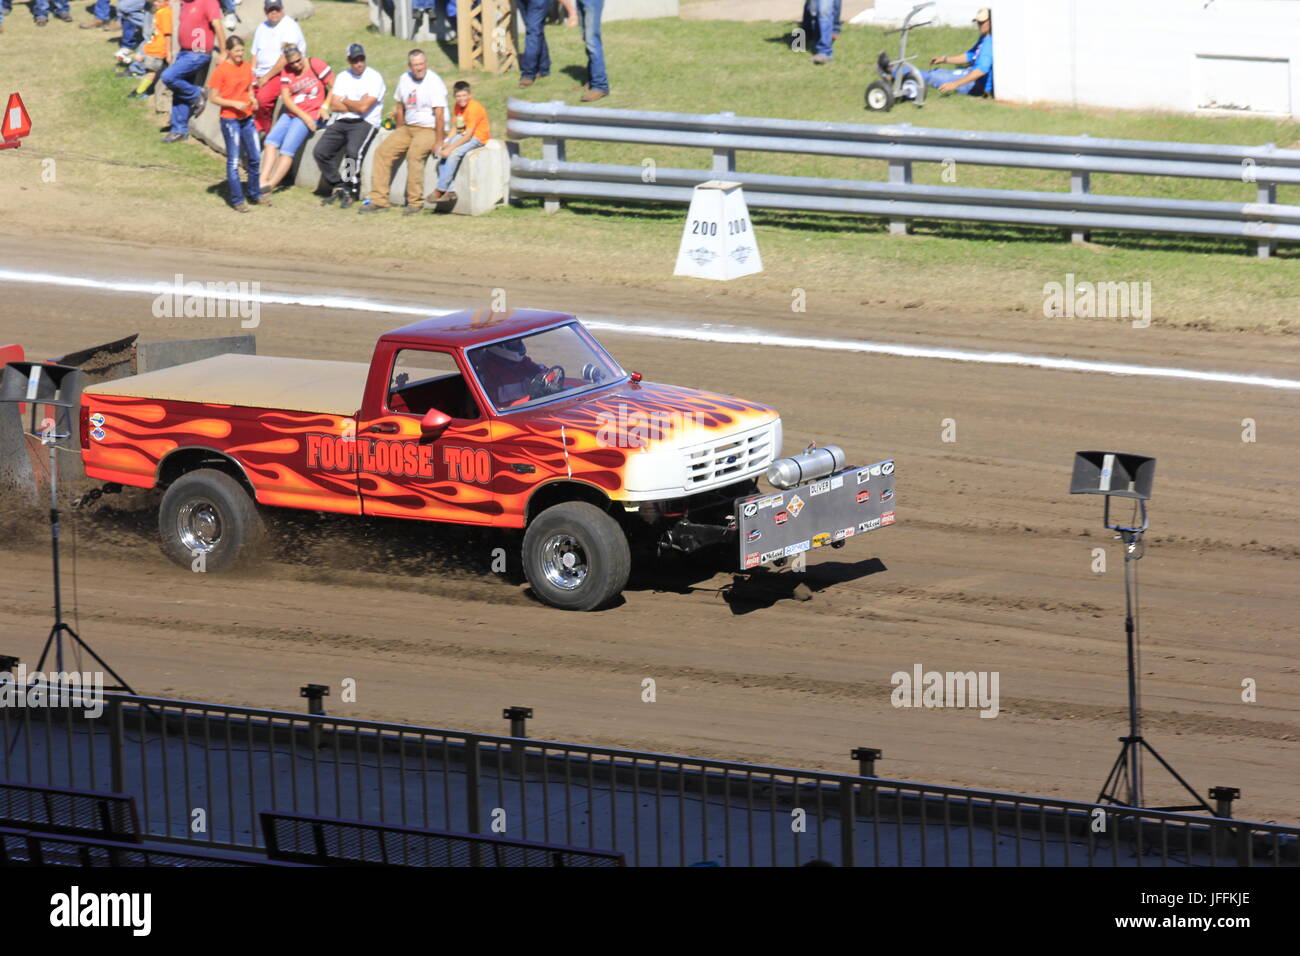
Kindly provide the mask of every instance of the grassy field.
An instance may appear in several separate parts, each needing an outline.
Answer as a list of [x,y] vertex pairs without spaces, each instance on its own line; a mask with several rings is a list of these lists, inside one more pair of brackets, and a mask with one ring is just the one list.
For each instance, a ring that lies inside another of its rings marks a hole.
[[[222,160],[199,145],[162,146],[159,131],[165,118],[142,102],[125,100],[129,82],[112,76],[110,34],[74,30],[55,21],[38,32],[18,7],[0,38],[0,89],[20,89],[34,117],[35,132],[23,149],[0,153],[4,229],[78,233],[238,251],[267,227],[318,229],[322,217],[331,217],[331,245],[342,255],[398,262],[437,256],[449,241],[466,252],[455,268],[487,277],[496,262],[512,261],[512,276],[671,289],[693,281],[670,277],[684,209],[578,202],[549,217],[532,201],[479,218],[430,216],[375,222],[346,220],[301,189],[282,193],[273,208],[236,218],[221,200]],[[1074,272],[1081,280],[1151,282],[1155,324],[1286,332],[1296,317],[1294,272],[1300,251],[1286,246],[1275,261],[1255,261],[1246,242],[1096,232],[1090,245],[1070,246],[1059,230],[922,222],[910,238],[889,237],[878,219],[757,212],[755,216],[766,272],[746,281],[740,294],[788,303],[791,288],[813,286],[848,303],[899,305],[923,298],[928,306],[1032,313],[1042,308],[1044,284]],[[881,119],[863,109],[861,96],[877,53],[896,44],[875,28],[846,27],[831,64],[821,68],[789,49],[786,24],[659,20],[608,24],[605,29],[614,107],[865,122]],[[923,110],[901,104],[887,120],[939,127],[1244,144],[1298,145],[1300,124],[1257,118],[1218,118],[1019,106],[962,97],[935,98]],[[364,3],[317,0],[316,15],[303,23],[312,52],[340,69],[347,43],[360,40],[392,89],[410,43],[371,33]],[[508,96],[576,101],[586,62],[576,29],[548,29],[556,73],[525,92],[516,88],[517,76],[469,76],[501,136]],[[1253,185],[1096,175],[1093,191],[1254,201]],[[741,153],[738,168],[751,171],[883,180],[883,163]],[[577,143],[569,159],[708,168],[704,151]],[[1058,173],[962,167],[958,186],[1067,190],[1069,177]],[[971,31],[928,28],[913,34],[914,49],[923,59],[969,46]],[[453,49],[426,44],[433,67],[449,82],[458,78]],[[939,166],[917,166],[916,181],[939,183]],[[1300,190],[1282,189],[1281,202],[1300,202]],[[539,156],[540,143],[528,141],[522,152]]]

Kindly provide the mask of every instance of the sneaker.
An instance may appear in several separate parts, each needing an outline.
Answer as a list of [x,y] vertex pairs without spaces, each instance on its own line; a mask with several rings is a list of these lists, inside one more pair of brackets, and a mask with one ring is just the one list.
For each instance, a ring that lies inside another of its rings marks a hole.
[[173,132],[166,135],[162,141],[165,144],[169,144],[181,142],[188,138],[188,133],[177,133]]
[[338,197],[337,190],[320,199],[320,205],[324,206],[333,205],[336,201]]
[[248,202],[255,205],[264,206],[271,206],[272,202],[268,195],[261,195],[256,198],[249,198]]
[[36,27],[42,27],[46,25],[48,21],[47,18],[39,18],[35,20]]
[[246,202],[231,207],[233,211],[240,213],[246,213],[250,212],[250,207]]
[[56,17],[60,20],[64,22],[72,22],[73,18],[70,13],[65,12],[56,14]]
[[580,102],[592,102],[608,96],[609,92],[605,90],[589,89],[580,97]]
[[358,211],[360,213],[375,213],[387,211],[389,207],[376,204],[366,200],[361,206]]
[[426,197],[426,203],[435,204],[442,202],[449,193],[439,190],[435,190]]
[[812,59],[813,64],[822,65],[829,63],[831,58],[829,56],[822,54],[815,54]]
[[423,211],[421,205],[417,204],[407,204],[403,209],[403,216],[409,216],[418,214]]
[[130,99],[145,98],[149,95],[147,93],[135,91],[134,90],[127,93],[126,97]]

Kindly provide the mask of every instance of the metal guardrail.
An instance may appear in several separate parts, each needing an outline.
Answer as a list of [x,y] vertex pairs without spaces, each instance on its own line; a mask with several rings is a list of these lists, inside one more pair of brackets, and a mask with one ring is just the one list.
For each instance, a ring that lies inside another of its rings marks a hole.
[[261,811],[294,813],[473,834],[623,853],[631,865],[797,865],[820,859],[843,865],[1300,866],[1300,828],[1271,824],[857,776],[306,714],[112,694],[97,719],[71,709],[0,709],[0,779],[113,791],[134,796],[148,838],[236,849],[262,846]]
[[[1277,184],[1300,185],[1300,150],[1220,145],[916,128],[906,124],[870,125],[742,117],[729,114],[686,114],[567,106],[561,102],[533,103],[510,99],[507,128],[510,139],[542,138],[542,161],[513,157],[511,194],[541,197],[551,212],[563,197],[660,202],[689,202],[692,186],[720,175],[743,184],[750,207],[886,216],[892,233],[905,233],[912,218],[970,220],[1068,228],[1074,241],[1083,241],[1091,228],[1236,237],[1257,240],[1259,256],[1270,256],[1277,240],[1300,241],[1300,207],[1276,202]],[[1091,173],[1235,180],[1256,185],[1256,202],[1248,203],[1095,195],[1089,190]],[[1071,174],[1069,193],[915,185],[912,180],[914,162],[948,163],[1055,170]],[[739,173],[734,156],[738,150],[831,156],[888,162],[888,183]],[[567,162],[567,142],[575,140],[708,149],[713,153],[711,169],[666,169]]]

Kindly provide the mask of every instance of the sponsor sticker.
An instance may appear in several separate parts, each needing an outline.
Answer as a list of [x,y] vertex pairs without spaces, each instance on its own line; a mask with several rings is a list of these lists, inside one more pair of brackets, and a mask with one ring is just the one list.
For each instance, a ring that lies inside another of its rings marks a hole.
[[835,475],[830,480],[832,489],[837,489],[843,486],[843,475]]
[[787,557],[811,550],[811,542],[808,540],[790,545],[784,549],[783,556]]
[[868,482],[871,476],[869,468],[864,468],[857,472],[857,483],[862,484]]
[[846,538],[855,535],[855,528],[851,526],[842,530],[841,535]]
[[98,441],[102,441],[106,437],[106,433],[104,429],[96,427],[97,428],[92,429],[90,433],[93,438]]
[[96,428],[102,428],[105,423],[105,417],[102,413],[96,412],[89,416],[89,423]]
[[788,509],[790,515],[797,518],[806,503],[800,498],[798,494],[794,494],[789,502]]
[[873,518],[858,524],[857,529],[858,533],[865,533],[880,528],[883,521],[879,518]]
[[870,497],[870,489],[861,491],[856,494],[856,499],[857,503],[863,503],[869,501]]
[[888,489],[881,492],[879,497],[882,502],[885,501],[891,500],[893,496],[893,489]]
[[788,512],[784,511],[779,511],[774,516],[775,525],[782,525],[786,523],[789,518]]
[[877,464],[870,467],[870,474],[874,477],[880,477],[882,474],[882,464]]
[[750,568],[756,566],[760,563],[760,554],[756,552],[745,556],[744,563],[744,568]]
[[748,531],[746,537],[747,542],[753,542],[761,539],[761,532],[757,529]]
[[824,532],[816,535],[811,539],[811,544],[812,548],[818,548],[826,546],[830,544],[832,539],[829,532]]
[[880,521],[882,525],[890,525],[895,523],[895,511],[887,511],[882,514]]
[[744,517],[753,517],[757,514],[759,507],[758,502],[754,501],[744,503],[742,510]]
[[782,547],[778,549],[762,553],[760,559],[760,563],[767,563],[785,556],[785,551]]
[[895,469],[895,462],[891,460],[883,463],[881,467],[882,474],[887,476],[893,474]]
[[770,508],[781,508],[784,502],[784,498],[783,494],[775,494],[762,499],[758,502],[759,509]]
[[833,540],[838,541],[843,540],[846,536],[846,530],[850,533],[852,532],[852,529],[841,529],[834,533]]
[[826,493],[833,487],[829,478],[811,483],[807,488],[807,492],[811,497]]

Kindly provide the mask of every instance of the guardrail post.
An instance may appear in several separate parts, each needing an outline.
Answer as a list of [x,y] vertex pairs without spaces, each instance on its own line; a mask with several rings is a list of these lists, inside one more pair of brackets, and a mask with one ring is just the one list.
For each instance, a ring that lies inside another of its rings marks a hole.
[[[717,173],[731,173],[736,171],[736,151],[732,149],[715,148],[712,152],[712,172]],[[735,116],[734,111],[723,111],[718,115],[727,116]]]
[[[554,137],[544,137],[542,147],[542,157],[544,161],[553,162],[566,162],[566,144],[562,138]],[[560,209],[561,203],[559,198],[547,197],[544,201],[543,205],[545,213],[554,213]]]
[[[1090,172],[1077,170],[1071,172],[1071,194],[1087,195],[1090,191]],[[1071,243],[1081,243],[1090,241],[1090,231],[1081,229],[1073,229],[1071,233]]]
[[[1257,193],[1256,204],[1275,204],[1277,200],[1277,188],[1276,183],[1257,183]],[[1273,240],[1258,239],[1257,252],[1257,258],[1269,258],[1275,250],[1277,243]]]
[[[895,184],[911,184],[913,180],[912,175],[912,165],[910,160],[889,160],[889,182]],[[908,235],[911,231],[910,221],[904,218],[891,218],[889,229],[891,235]]]

